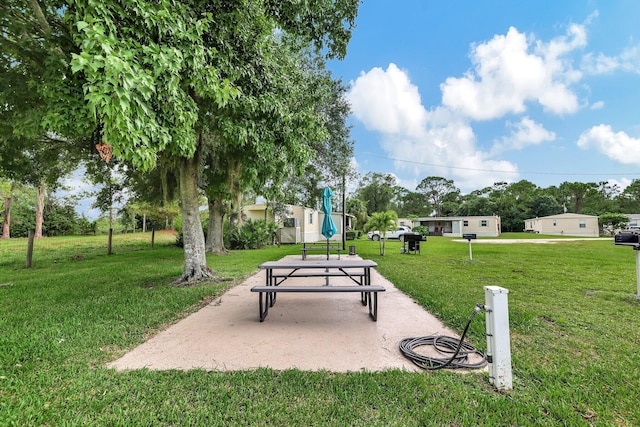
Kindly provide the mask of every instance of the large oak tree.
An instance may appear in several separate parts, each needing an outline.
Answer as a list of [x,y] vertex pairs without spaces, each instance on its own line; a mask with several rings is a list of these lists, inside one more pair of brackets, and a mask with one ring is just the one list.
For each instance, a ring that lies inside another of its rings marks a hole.
[[[81,0],[75,1],[31,0],[27,3],[11,0],[2,4],[3,47],[8,46],[5,62],[11,68],[33,63],[27,74],[36,98],[33,109],[40,113],[33,127],[42,133],[53,132],[70,137],[97,133],[99,140],[113,147],[113,153],[141,170],[153,169],[159,157],[170,159],[178,171],[183,224],[185,261],[182,280],[189,281],[209,277],[212,273],[206,263],[204,238],[200,222],[198,196],[198,181],[207,148],[207,139],[203,137],[205,115],[213,113],[241,95],[242,88],[233,84],[247,72],[255,72],[256,67],[244,67],[246,55],[268,45],[270,38],[280,32],[296,36],[332,57],[344,56],[357,11],[359,0],[301,2],[294,0],[179,1],[161,0],[138,0],[125,3],[114,0]],[[27,120],[16,129],[26,129]],[[294,121],[289,130],[296,133]]]

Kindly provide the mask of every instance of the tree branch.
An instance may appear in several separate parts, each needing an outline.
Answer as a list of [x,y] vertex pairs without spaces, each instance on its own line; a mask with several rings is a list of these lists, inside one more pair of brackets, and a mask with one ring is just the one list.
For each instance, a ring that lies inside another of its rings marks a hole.
[[41,31],[45,35],[51,34],[51,28],[37,0],[29,0],[29,3],[35,15]]

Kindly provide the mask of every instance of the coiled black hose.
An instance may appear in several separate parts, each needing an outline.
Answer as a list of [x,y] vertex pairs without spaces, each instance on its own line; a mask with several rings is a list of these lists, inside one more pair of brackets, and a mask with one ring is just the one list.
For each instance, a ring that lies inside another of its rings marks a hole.
[[[478,304],[470,316],[460,339],[447,336],[429,336],[403,339],[399,344],[399,348],[403,355],[413,362],[417,366],[426,370],[435,370],[447,367],[454,369],[459,368],[475,369],[484,367],[487,363],[485,354],[478,350],[470,344],[463,341],[467,333],[472,320],[478,312],[482,310],[482,305]],[[437,358],[421,355],[413,351],[417,346],[432,345],[439,354],[452,354],[452,356],[445,358]],[[470,363],[469,356],[477,353],[481,358],[480,362]]]

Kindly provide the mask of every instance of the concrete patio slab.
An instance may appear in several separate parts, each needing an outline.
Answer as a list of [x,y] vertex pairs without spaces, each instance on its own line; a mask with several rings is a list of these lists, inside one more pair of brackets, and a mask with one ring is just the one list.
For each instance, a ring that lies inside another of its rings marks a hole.
[[[261,271],[229,290],[220,298],[161,332],[108,366],[121,370],[139,369],[166,370],[173,369],[186,370],[198,368],[219,371],[248,370],[265,367],[281,370],[293,368],[304,370],[326,370],[340,372],[367,370],[372,371],[395,369],[420,371],[398,351],[398,343],[404,338],[437,335],[458,336],[374,270],[371,283],[385,286],[387,292],[379,293],[378,322],[371,321],[367,308],[360,303],[360,295],[349,293],[281,293],[264,322],[259,322],[258,294],[250,292],[252,286],[265,284],[265,272]],[[324,282],[324,278],[289,278],[286,284],[300,284],[300,281],[317,280]],[[349,279],[331,277],[331,284],[352,284]],[[425,354],[432,350],[425,349]]]

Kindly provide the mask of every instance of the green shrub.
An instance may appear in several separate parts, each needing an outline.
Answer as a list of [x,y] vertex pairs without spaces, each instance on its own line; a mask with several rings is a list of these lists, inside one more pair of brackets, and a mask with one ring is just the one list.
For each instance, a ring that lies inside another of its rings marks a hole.
[[50,204],[45,206],[44,213],[43,234],[50,237],[54,236],[73,235],[78,235],[80,230],[78,217],[73,205],[69,204],[63,204],[55,202],[50,202]]
[[346,240],[355,240],[358,236],[359,233],[356,231],[347,231],[345,236],[346,238]]
[[429,234],[429,230],[427,226],[417,226],[412,228],[412,231],[416,233],[420,233],[421,235],[425,236]]
[[229,249],[259,249],[271,244],[275,233],[278,229],[278,225],[272,222],[268,222],[262,219],[254,221],[250,220],[245,222],[240,230],[235,229],[231,229],[229,233]]
[[[250,249],[252,245],[252,240],[250,232],[244,227],[240,229],[233,228],[229,230],[225,240],[225,245],[231,249]],[[228,245],[226,242],[228,238]]]
[[[272,222],[268,222],[264,220],[247,220],[240,229],[233,227],[229,227],[228,223],[225,223],[224,232],[224,237],[225,247],[232,249],[258,249],[272,244],[273,238],[278,228],[277,224]],[[178,224],[180,229],[176,237],[176,246],[180,247],[184,247],[184,239],[181,224]],[[203,230],[206,240],[208,231],[206,226],[203,226]]]
[[79,234],[84,235],[96,235],[98,226],[97,221],[91,221],[83,216],[78,220]]
[[256,249],[264,247],[272,243],[273,237],[278,228],[277,224],[263,220],[247,220],[239,230],[232,227],[225,234],[225,245],[231,249]]
[[174,217],[173,220],[173,229],[176,230],[180,235],[182,232],[182,216],[180,212],[179,214]]

